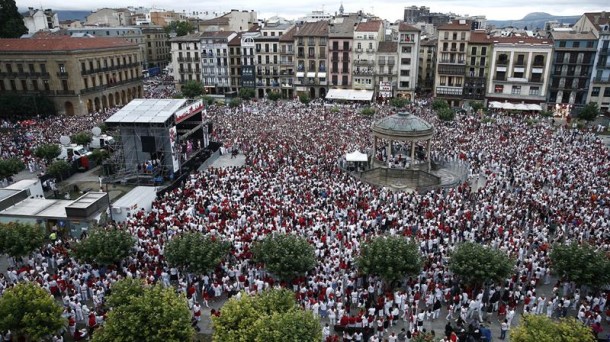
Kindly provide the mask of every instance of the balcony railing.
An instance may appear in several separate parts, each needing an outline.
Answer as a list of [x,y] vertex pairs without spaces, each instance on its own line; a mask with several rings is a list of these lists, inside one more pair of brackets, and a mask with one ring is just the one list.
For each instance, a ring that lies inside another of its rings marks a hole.
[[61,78],[68,78],[69,76],[68,72],[57,72],[57,76]]

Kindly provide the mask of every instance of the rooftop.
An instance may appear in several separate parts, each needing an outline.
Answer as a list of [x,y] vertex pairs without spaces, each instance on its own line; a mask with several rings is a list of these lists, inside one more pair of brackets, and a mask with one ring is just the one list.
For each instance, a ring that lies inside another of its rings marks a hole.
[[469,31],[471,30],[471,26],[470,22],[466,21],[465,23],[461,23],[458,21],[459,22],[454,22],[442,25],[438,27],[438,31],[442,30],[447,31]]
[[297,26],[297,31],[294,35],[294,37],[301,37],[322,36],[327,36],[328,32],[328,21],[318,21],[316,22],[306,22],[301,26]]
[[384,41],[380,42],[378,48],[377,52],[380,53],[394,53],[398,52],[398,42]]
[[409,112],[399,112],[401,113],[394,114],[381,119],[379,121],[375,122],[372,129],[374,133],[389,136],[396,138],[426,138],[430,136],[434,133],[434,129],[431,124]]
[[564,31],[557,31],[553,30],[550,34],[553,40],[598,40],[594,33],[590,32],[586,32]]
[[411,32],[415,31],[417,32],[421,31],[417,28],[413,26],[403,22],[402,21],[399,25],[398,31],[401,32]]
[[109,123],[163,123],[175,114],[175,112],[183,106],[187,100],[183,99],[134,99],[104,122]]
[[59,218],[67,218],[65,207],[69,205],[73,201],[67,200],[35,199],[28,198],[0,212],[0,215],[5,216],[21,216]]
[[584,13],[588,20],[592,23],[598,27],[605,25],[610,24],[610,13],[605,11],[603,12],[594,12]]
[[137,44],[130,42],[123,38],[87,37],[51,36],[46,36],[42,38],[6,39],[0,39],[0,52],[42,52],[65,51],[90,50],[115,48],[120,47],[137,47]]
[[362,22],[358,23],[358,24],[355,30],[357,32],[378,32],[381,28],[383,25],[382,21],[377,20],[373,20],[373,21]]
[[353,38],[354,28],[359,19],[355,16],[348,16],[344,17],[339,17],[334,19],[334,21],[329,24],[328,33],[329,38],[338,38],[342,37],[349,38]]

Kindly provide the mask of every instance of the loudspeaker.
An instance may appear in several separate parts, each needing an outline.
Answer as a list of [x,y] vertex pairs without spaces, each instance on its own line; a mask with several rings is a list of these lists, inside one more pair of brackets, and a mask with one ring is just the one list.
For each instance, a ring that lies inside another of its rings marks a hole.
[[213,132],[213,126],[212,122],[209,122],[208,125],[208,134],[214,133]]
[[153,153],[157,152],[156,151],[156,147],[155,138],[154,136],[141,136],[141,137],[142,152]]

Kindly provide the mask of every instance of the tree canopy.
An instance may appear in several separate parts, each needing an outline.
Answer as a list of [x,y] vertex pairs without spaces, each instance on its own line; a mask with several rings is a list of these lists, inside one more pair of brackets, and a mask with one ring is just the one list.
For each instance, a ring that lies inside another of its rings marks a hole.
[[87,132],[80,132],[75,134],[71,136],[71,141],[76,144],[86,146],[92,141],[92,134]]
[[510,275],[514,267],[514,263],[504,252],[494,249],[472,242],[464,242],[458,246],[454,252],[450,254],[449,269],[468,285],[481,286],[489,281],[500,282]]
[[251,88],[241,88],[239,91],[238,96],[244,100],[249,100],[254,97],[255,97],[255,90]]
[[26,224],[17,222],[11,222],[9,223],[0,223],[0,254],[6,254],[13,257],[22,257],[27,256],[35,250],[43,245],[45,240],[45,235],[42,228],[37,225]]
[[228,253],[231,247],[230,243],[208,236],[206,236],[199,232],[190,232],[181,235],[169,240],[165,248],[165,256],[169,264],[191,273],[202,275],[211,272],[222,260]]
[[303,93],[299,95],[299,101],[304,104],[307,105],[308,105],[311,100],[309,96],[305,93]]
[[58,178],[62,179],[65,177],[70,176],[71,165],[66,161],[64,160],[54,160],[47,168],[47,172],[48,174]]
[[172,287],[165,288],[161,285],[149,286],[138,280],[131,279],[119,281],[112,286],[108,302],[113,305],[105,324],[93,334],[93,342],[112,341],[123,341],[127,342],[148,341],[154,342],[169,341],[191,341],[195,333],[190,321],[191,315],[185,296],[177,293]]
[[34,154],[37,157],[46,160],[49,165],[55,158],[56,158],[60,155],[61,151],[61,147],[57,144],[47,144],[39,146],[35,149]]
[[23,16],[19,12],[15,0],[0,0],[0,38],[19,38],[24,34],[28,33],[27,27],[25,25],[23,20]]
[[378,275],[384,280],[387,286],[393,286],[395,282],[404,278],[408,275],[416,275],[420,272],[422,265],[421,257],[418,246],[413,242],[409,242],[406,238],[398,236],[380,236],[372,239],[362,245],[360,255],[356,261],[356,265],[361,273],[369,275]]
[[408,100],[405,98],[392,98],[390,101],[390,105],[398,109],[401,109],[405,107],[409,104],[409,100]]
[[437,110],[437,115],[440,120],[445,121],[450,121],[454,120],[455,116],[455,112],[450,108],[449,107],[445,107]]
[[273,91],[269,93],[268,92],[267,98],[272,101],[277,101],[281,99],[282,97],[282,96],[281,92],[277,91]]
[[37,341],[48,335],[54,334],[64,327],[65,321],[62,315],[63,309],[45,289],[41,288],[39,284],[35,282],[24,282],[16,284],[14,287],[7,288],[0,298],[0,331],[11,331],[15,337],[21,338],[22,337]]
[[578,117],[580,119],[581,119],[588,121],[594,121],[599,114],[599,111],[598,104],[594,102],[589,102],[591,103],[586,104],[583,109],[579,112]]
[[193,99],[201,95],[203,95],[202,94],[204,90],[203,85],[199,82],[194,80],[190,80],[183,84],[181,88],[181,91],[185,98]]
[[437,111],[442,108],[449,108],[449,106],[447,102],[443,100],[439,99],[437,99],[433,101],[431,105],[432,109]]
[[263,263],[268,271],[285,281],[289,281],[304,274],[314,268],[316,264],[314,247],[304,238],[296,235],[288,234],[278,234],[276,235],[269,235],[262,240],[254,244],[252,251],[255,262]]
[[17,158],[9,158],[7,159],[0,159],[0,179],[7,178],[12,176],[18,173],[26,167],[23,162]]
[[580,286],[586,285],[596,289],[598,289],[606,285],[610,284],[610,259],[601,251],[597,251],[593,246],[586,244],[581,245],[573,243],[568,245],[558,244],[554,245],[550,254],[552,270],[560,277],[564,277]]
[[89,236],[75,243],[72,248],[72,252],[77,260],[89,263],[98,263],[104,265],[111,265],[121,261],[129,255],[134,246],[135,240],[129,232],[117,229],[101,229],[92,230]]
[[596,341],[592,332],[591,328],[583,324],[574,318],[565,318],[555,321],[543,315],[526,315],[522,317],[522,323],[510,330],[510,342],[592,342]]
[[276,342],[285,341],[320,341],[322,337],[320,322],[310,311],[305,311],[295,304],[294,293],[285,289],[278,290],[274,289],[255,296],[249,296],[244,293],[239,296],[235,296],[225,303],[222,309],[222,314],[218,317],[212,317],[213,329],[213,340],[230,342],[237,341]]
[[168,34],[174,32],[176,33],[176,36],[184,36],[194,32],[196,28],[188,21],[172,21],[165,29]]

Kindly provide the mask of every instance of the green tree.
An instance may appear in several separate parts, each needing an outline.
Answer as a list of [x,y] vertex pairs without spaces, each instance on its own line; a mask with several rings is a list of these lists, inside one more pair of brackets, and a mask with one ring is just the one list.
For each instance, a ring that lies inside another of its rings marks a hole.
[[228,242],[217,239],[216,237],[206,236],[198,232],[185,233],[170,240],[169,240],[165,248],[165,256],[169,264],[191,273],[202,275],[211,272],[222,260],[229,253],[231,246]]
[[408,100],[405,98],[399,97],[401,98],[392,98],[390,101],[390,105],[398,109],[404,108],[405,107],[409,104],[409,100]]
[[272,101],[277,101],[281,99],[282,97],[282,96],[281,92],[271,91],[273,92],[268,93],[267,98]]
[[[93,342],[114,341],[136,342],[141,341],[162,342],[160,341],[192,341],[195,333],[190,321],[191,315],[185,296],[179,294],[171,287],[165,288],[160,285],[152,286],[145,285],[135,280],[121,280],[113,285],[108,301],[114,304],[103,327],[96,331],[93,335]],[[116,294],[120,299],[114,298],[115,294],[114,287],[118,285]],[[128,283],[120,284],[124,281]]]
[[56,333],[65,326],[65,321],[62,316],[63,309],[54,299],[51,295],[36,282],[22,282],[6,289],[0,299],[0,331],[6,331],[10,330],[19,341],[22,338],[33,341],[38,341],[49,335]]
[[433,110],[437,111],[442,108],[449,108],[449,106],[447,102],[443,100],[439,99],[437,99],[432,102],[431,106]]
[[300,93],[302,94],[299,94],[299,101],[304,104],[307,105],[308,105],[311,100],[308,94],[304,93]]
[[465,242],[457,246],[456,250],[450,254],[449,269],[456,275],[466,284],[478,287],[485,285],[488,282],[500,282],[509,276],[514,268],[514,262],[502,251],[494,249],[472,242]]
[[375,113],[375,109],[369,106],[362,108],[360,112],[362,115],[369,116],[373,116]]
[[206,95],[201,97],[201,100],[208,105],[213,105],[215,102],[215,98]]
[[478,110],[483,110],[485,108],[483,103],[479,101],[472,101],[474,102],[470,102],[470,106],[472,109],[473,113],[477,113],[480,111]]
[[242,100],[239,98],[233,98],[229,103],[229,107],[234,108],[238,107],[242,104]]
[[572,243],[568,245],[560,244],[554,245],[550,253],[551,263],[551,267],[558,276],[574,282],[579,286],[589,286],[595,289],[599,289],[606,285],[610,284],[610,259],[601,251],[596,250],[593,246],[586,244],[578,245],[580,244]]
[[455,116],[455,112],[450,108],[449,107],[445,107],[438,110],[437,111],[437,115],[440,120],[445,121],[450,121],[454,120]]
[[73,245],[72,252],[76,259],[84,262],[91,263],[95,262],[104,265],[111,265],[119,262],[130,255],[136,241],[129,232],[118,229],[104,229],[100,228],[92,231],[89,236],[77,242]]
[[186,98],[191,99],[201,96],[204,90],[203,85],[199,82],[194,80],[190,80],[183,84],[181,88],[182,95]]
[[20,160],[16,158],[11,158],[7,159],[0,159],[0,179],[8,178],[22,171],[25,167],[24,163]]
[[526,315],[522,317],[522,323],[510,330],[510,342],[592,342],[596,341],[590,328],[574,318],[565,318],[555,321],[543,315]]
[[179,37],[184,36],[194,32],[196,28],[188,21],[174,21],[169,24],[169,25],[165,27],[165,31],[169,34],[173,32],[177,34],[175,35]]
[[318,341],[322,340],[320,323],[311,312],[306,312],[297,305],[294,298],[294,293],[286,289],[265,291],[261,294],[253,296],[242,294],[240,298],[234,297],[225,303],[222,309],[222,314],[218,317],[212,317],[214,331],[213,336],[214,341],[234,342],[249,341],[263,342],[270,341]]
[[262,240],[254,244],[252,249],[253,257],[256,262],[263,263],[268,271],[285,281],[290,281],[295,278],[304,274],[314,268],[316,264],[314,248],[306,239],[300,236],[289,234],[278,234],[276,235],[269,235]]
[[35,250],[43,245],[45,241],[45,234],[43,230],[40,226],[15,222],[11,222],[7,223],[0,223],[0,254],[6,254],[12,257],[22,257],[30,255]]
[[584,106],[584,108],[578,113],[578,118],[589,122],[595,120],[599,114],[599,111],[598,104],[594,102],[591,102]]
[[86,146],[92,141],[92,137],[91,133],[85,132],[80,132],[75,134],[71,137],[71,141],[76,144]]
[[408,242],[404,237],[396,236],[381,236],[372,239],[361,246],[360,256],[356,259],[356,265],[361,273],[369,275],[379,275],[384,281],[386,286],[392,287],[399,281],[409,275],[416,275],[420,272],[422,265],[422,261],[418,246],[413,242]]
[[71,165],[67,162],[63,160],[58,160],[54,161],[49,165],[47,169],[47,173],[63,181],[64,177],[68,176],[71,169]]
[[251,88],[240,88],[238,95],[241,99],[245,100],[249,100],[254,97],[255,97],[255,90]]
[[43,159],[47,161],[47,164],[49,164],[56,158],[60,155],[61,151],[61,147],[57,144],[46,144],[40,146],[35,149],[34,154],[37,157]]
[[25,25],[23,20],[23,16],[19,12],[15,0],[0,0],[0,38],[18,38],[25,34],[29,32]]
[[96,165],[100,165],[103,161],[109,158],[110,156],[109,152],[105,149],[94,149],[89,157]]

